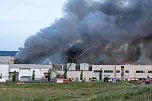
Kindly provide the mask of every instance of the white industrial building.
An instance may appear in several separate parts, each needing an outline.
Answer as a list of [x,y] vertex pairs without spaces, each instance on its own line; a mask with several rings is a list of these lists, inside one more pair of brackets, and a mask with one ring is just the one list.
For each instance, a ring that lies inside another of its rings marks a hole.
[[10,80],[14,72],[15,71],[17,75],[18,80],[21,80],[21,78],[24,79],[26,78],[29,79],[32,77],[33,71],[35,71],[35,78],[36,80],[40,80],[41,78],[45,78],[45,75],[43,74],[48,73],[48,71],[51,67],[52,69],[52,65],[43,65],[29,64],[10,64],[9,67],[9,74]]
[[98,77],[99,75],[99,71],[102,70],[102,75],[104,79],[104,77],[115,78],[120,79],[127,80],[131,78],[146,79],[147,77],[152,78],[152,65],[92,65],[93,78],[94,77]]
[[67,73],[67,77],[77,81],[81,80],[80,79],[80,75],[83,70],[83,79],[87,81],[92,78],[94,77],[98,79],[96,80],[99,80],[99,73],[103,72],[102,73],[102,78],[108,77],[111,78],[116,78],[122,80],[127,80],[134,77],[140,79],[146,79],[147,77],[152,78],[152,65],[91,65],[87,63],[83,63],[79,64],[72,63],[70,67],[70,64],[71,63],[63,64],[53,64],[47,65],[29,64],[14,64],[13,59],[15,58],[11,57],[0,57],[0,75],[1,79],[10,80],[12,79],[12,76],[14,72],[15,71],[17,75],[17,79],[20,80],[27,81],[30,79],[31,79],[33,71],[35,71],[35,76],[36,80],[47,79],[47,76],[48,70],[51,70],[51,78],[53,78],[57,76],[58,75],[63,75],[64,71],[64,67],[65,68],[69,67],[69,69]]

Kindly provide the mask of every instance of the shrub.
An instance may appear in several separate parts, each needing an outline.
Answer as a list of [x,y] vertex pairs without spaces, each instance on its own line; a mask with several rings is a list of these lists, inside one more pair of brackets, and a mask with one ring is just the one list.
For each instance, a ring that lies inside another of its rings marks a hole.
[[35,81],[35,70],[33,70],[32,76],[32,80]]
[[105,77],[104,80],[104,82],[109,82],[109,78],[107,77]]
[[83,71],[81,70],[80,76],[80,80],[83,80]]
[[16,72],[15,70],[13,76],[12,74],[12,79],[13,83],[16,82]]

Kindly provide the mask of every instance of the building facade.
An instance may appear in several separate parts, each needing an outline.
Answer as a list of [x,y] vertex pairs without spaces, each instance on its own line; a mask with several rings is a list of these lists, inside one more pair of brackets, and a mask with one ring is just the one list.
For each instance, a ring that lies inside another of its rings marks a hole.
[[13,76],[15,72],[17,80],[27,80],[27,81],[31,79],[32,77],[33,72],[34,70],[36,80],[47,79],[48,75],[48,72],[51,71],[51,78],[55,78],[60,75],[63,75],[64,73],[65,68],[68,68],[67,76],[68,78],[72,78],[73,81],[80,81],[81,73],[82,75],[83,80],[89,81],[92,78],[96,78],[98,81],[100,72],[102,76],[102,79],[106,77],[113,79],[113,78],[121,80],[127,80],[131,78],[137,78],[140,80],[148,78],[152,78],[152,65],[91,65],[87,63],[75,64],[76,63],[58,64],[43,65],[37,64],[14,64],[14,58],[12,57],[0,57],[0,79],[11,80],[12,78],[12,74]]
[[[88,65],[87,69],[83,67],[87,64],[82,63],[84,64],[80,64],[80,68],[79,69],[75,69],[77,68],[76,65],[72,65],[76,67],[70,67],[72,68],[68,70],[67,75],[68,78],[72,78],[75,81],[79,81],[81,73],[83,73],[83,79],[87,81],[92,78],[97,78],[98,81],[99,79],[99,73],[102,73],[102,78],[108,77],[109,78],[115,78],[121,80],[127,80],[131,78],[135,77],[141,80],[144,79],[148,78],[152,78],[152,66],[150,65],[91,65],[91,69],[89,69],[89,65]],[[10,78],[7,79],[11,79],[11,73],[13,73],[15,71],[17,72],[19,81],[22,77],[31,77],[33,72],[34,70],[35,72],[35,77],[36,79],[47,78],[47,74],[50,69],[51,69],[52,73],[51,72],[51,77],[54,78],[58,76],[56,75],[63,75],[64,73],[64,69],[63,67],[66,65],[60,65],[62,68],[56,68],[56,66],[57,65],[44,65],[26,64],[13,64],[9,65],[3,65],[3,68],[1,69],[0,70],[4,72],[1,74],[5,74],[5,79],[8,75]],[[57,69],[53,70],[53,68],[55,68]],[[68,66],[67,64],[66,69]],[[8,70],[8,74],[7,72]],[[83,68],[85,69],[82,69]]]

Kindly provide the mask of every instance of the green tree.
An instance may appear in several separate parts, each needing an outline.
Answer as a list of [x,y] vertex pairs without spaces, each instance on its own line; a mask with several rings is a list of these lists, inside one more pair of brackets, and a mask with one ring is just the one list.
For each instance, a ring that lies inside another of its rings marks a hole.
[[68,69],[66,67],[64,70],[63,78],[66,79],[67,79],[67,73]]
[[80,76],[80,80],[83,80],[83,70],[81,70]]
[[105,77],[104,80],[104,82],[109,82],[109,78],[107,77]]
[[33,70],[32,76],[32,80],[35,81],[35,70]]
[[51,70],[48,70],[48,81],[50,81],[51,77]]
[[100,69],[99,75],[99,79],[101,82],[102,78],[102,69]]
[[13,83],[16,82],[16,72],[15,70],[12,76],[12,79]]

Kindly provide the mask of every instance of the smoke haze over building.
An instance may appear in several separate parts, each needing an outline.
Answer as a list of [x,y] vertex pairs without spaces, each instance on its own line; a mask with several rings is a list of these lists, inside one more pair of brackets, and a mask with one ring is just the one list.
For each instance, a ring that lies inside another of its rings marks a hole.
[[[68,0],[64,7],[63,6],[64,11],[64,15],[60,19],[56,20],[53,24],[48,27],[41,30],[36,34],[32,36],[25,40],[24,47],[20,48],[16,56],[17,61],[23,63],[36,63],[40,64],[57,63],[64,63],[73,61],[78,63],[82,62],[86,62],[94,64],[109,64],[129,62],[133,63],[146,64],[152,64],[152,51],[151,53],[152,45],[152,4],[152,0],[103,0],[99,1],[91,0]],[[77,57],[85,51],[87,51],[76,60],[73,59]]]

